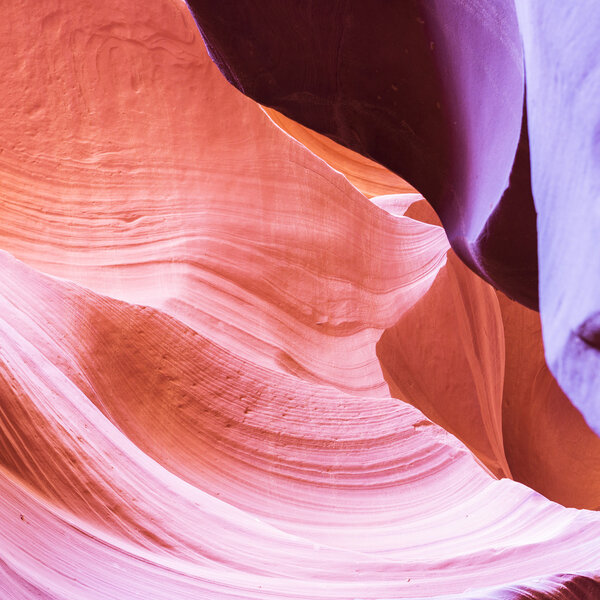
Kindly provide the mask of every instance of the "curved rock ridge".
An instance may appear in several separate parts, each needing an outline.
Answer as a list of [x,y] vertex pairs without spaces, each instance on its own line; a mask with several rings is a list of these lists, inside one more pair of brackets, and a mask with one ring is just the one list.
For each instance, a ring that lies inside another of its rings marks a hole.
[[[212,63],[186,7],[177,2],[157,2],[142,9],[134,3],[54,8],[51,3],[21,2],[10,7],[3,38],[13,40],[14,51],[2,57],[2,71],[7,74],[8,101],[0,107],[4,125],[0,161],[3,200],[0,210],[0,246],[39,269],[126,301],[161,308],[217,341],[264,366],[297,373],[350,391],[387,396],[387,389],[372,349],[380,334],[428,288],[445,259],[447,241],[441,229],[394,217],[376,208],[340,174],[273,125],[262,109],[229,86]],[[384,181],[397,178],[379,167]]]
[[600,517],[597,513],[563,508],[510,480],[490,478],[461,444],[414,409],[390,399],[358,397],[242,361],[172,317],[152,308],[130,305],[42,275],[2,253],[0,382],[2,387],[0,482],[3,504],[0,550],[5,566],[1,584],[25,597],[69,598],[178,597],[230,597],[399,598],[434,597],[485,585],[500,586],[534,576],[543,580],[554,573],[573,573],[554,578],[567,585],[577,573],[592,570],[597,560]]
[[[452,253],[447,265],[440,273],[430,290],[392,327],[386,330],[377,345],[377,351],[393,396],[409,402],[424,412],[433,420],[458,437],[498,476],[510,476],[510,471],[505,458],[502,434],[502,397],[504,381],[504,328],[494,289],[470,272]],[[423,376],[425,364],[433,376]]]
[[343,2],[233,1],[192,0],[190,4],[213,58],[229,81],[255,100],[390,168],[423,193],[438,213],[456,254],[474,271],[519,303],[541,310],[546,360],[556,380],[596,434],[600,433],[600,307],[597,198],[600,188],[598,117],[597,97],[600,92],[600,48],[596,32],[600,24],[600,7],[592,0],[571,5],[556,1],[511,1],[413,0],[401,3],[348,1]]
[[[6,598],[58,600],[286,599],[414,598],[596,598],[598,589],[600,514],[566,508],[507,478],[511,474],[564,504],[595,509],[598,491],[582,482],[595,469],[596,439],[574,412],[545,367],[535,314],[500,296],[448,252],[448,240],[422,196],[392,172],[253,102],[227,84],[210,59],[186,4],[176,0],[58,3],[23,0],[10,4],[0,26],[13,51],[0,57],[4,80],[0,160],[0,249],[0,312],[0,590]],[[511,121],[504,149],[523,150],[523,120],[503,112],[498,123]],[[482,211],[503,228],[516,206],[505,198]],[[592,453],[585,464],[559,447],[561,423],[578,451]],[[523,185],[523,172],[513,168],[510,186]],[[546,401],[557,406],[555,419],[543,414]],[[535,437],[527,433],[546,416]]]
[[513,0],[465,2],[461,0],[413,0],[402,2],[348,0],[328,2],[313,0],[299,4],[291,0],[223,0],[190,0],[190,5],[212,56],[229,81],[253,99],[388,167],[424,194],[440,216],[454,250],[470,268],[514,298],[531,307],[538,306],[536,214],[531,193],[522,44]]
[[465,600],[478,600],[484,597],[495,600],[517,599],[522,600],[537,600],[541,598],[556,600],[566,600],[591,599],[597,597],[600,590],[600,581],[597,575],[591,574],[572,576],[557,576],[546,578],[538,578],[532,581],[524,582],[501,588],[481,590],[463,595],[451,595],[438,598],[438,600],[451,600],[461,598]]
[[[368,197],[402,194],[404,196],[417,193],[415,189],[397,175],[375,162],[298,123],[267,107],[262,107],[273,122],[312,152],[327,162],[330,166],[344,174],[350,182]],[[415,195],[412,201],[417,200]]]
[[[408,402],[463,441],[496,476],[510,476],[563,505],[596,510],[600,505],[599,473],[600,441],[560,388],[545,363],[539,314],[512,301],[478,278],[450,253],[448,262],[424,296],[392,327],[386,330],[377,345],[377,353],[393,396]],[[424,372],[435,373],[434,377],[425,377]]]

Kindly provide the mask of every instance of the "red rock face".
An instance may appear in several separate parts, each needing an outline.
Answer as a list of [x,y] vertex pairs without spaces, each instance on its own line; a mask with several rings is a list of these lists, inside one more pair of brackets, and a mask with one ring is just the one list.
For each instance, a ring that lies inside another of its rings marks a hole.
[[596,201],[600,184],[597,96],[600,90],[600,44],[595,33],[600,25],[600,7],[594,0],[586,0],[573,6],[556,1],[491,0],[483,2],[413,0],[395,4],[383,0],[338,2],[266,0],[259,6],[252,0],[222,0],[216,9],[213,0],[190,0],[199,25],[213,57],[231,83],[251,97],[351,148],[384,164],[423,192],[439,215],[455,252],[474,272],[523,305],[542,311],[545,351],[550,369],[592,430],[600,434],[599,364],[600,360],[599,254],[596,250],[599,227]]
[[338,2],[267,0],[259,5],[253,0],[222,0],[217,4],[212,0],[189,1],[212,56],[230,82],[252,98],[279,111],[354,150],[377,161],[403,177],[425,195],[440,216],[454,250],[470,268],[520,302],[535,309],[538,304],[536,213],[531,192],[523,49],[516,10],[513,0],[466,3],[460,0],[412,0],[396,4],[386,0]]
[[[503,298],[449,253],[447,236],[416,190],[383,167],[261,107],[228,84],[210,58],[187,6],[179,1],[54,3],[27,1],[11,3],[0,26],[10,52],[2,54],[0,200],[0,596],[15,599],[84,600],[439,598],[596,598],[600,519],[596,512],[563,507],[597,508],[600,489],[583,483],[594,476],[597,461],[579,462],[577,456],[599,454],[597,439],[573,410],[544,365],[537,315]],[[541,408],[550,399],[557,407],[551,420]],[[577,454],[560,444],[566,439],[577,445]]]

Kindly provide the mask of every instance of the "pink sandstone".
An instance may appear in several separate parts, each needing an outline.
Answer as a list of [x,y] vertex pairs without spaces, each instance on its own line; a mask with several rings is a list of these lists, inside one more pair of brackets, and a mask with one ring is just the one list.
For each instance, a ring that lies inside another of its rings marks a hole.
[[[600,595],[600,517],[596,511],[600,488],[583,485],[598,463],[580,464],[569,448],[599,456],[598,442],[553,380],[543,360],[538,315],[502,297],[449,253],[446,235],[419,194],[395,174],[256,104],[229,85],[209,58],[188,6],[177,0],[62,3],[24,0],[8,5],[0,28],[12,51],[0,57],[4,77],[0,163],[0,595],[7,598],[56,600],[291,599],[592,599]],[[550,398],[557,409],[542,420],[539,406]]]

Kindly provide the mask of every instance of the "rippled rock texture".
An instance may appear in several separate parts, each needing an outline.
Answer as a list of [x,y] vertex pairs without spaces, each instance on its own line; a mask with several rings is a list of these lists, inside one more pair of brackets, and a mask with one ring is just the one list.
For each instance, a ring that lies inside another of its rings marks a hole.
[[593,0],[573,4],[546,0],[476,0],[338,1],[248,0],[192,0],[191,4],[212,55],[228,79],[246,94],[391,169],[420,190],[436,209],[456,253],[470,268],[507,295],[530,308],[541,308],[547,364],[595,433],[600,433],[600,306],[598,241],[600,233],[597,199],[600,192],[598,95],[600,91],[600,6]]
[[[418,112],[421,90],[406,79],[390,90],[391,105],[345,131],[356,143],[296,114],[307,127],[240,94],[212,62],[189,8],[179,0],[76,2],[18,0],[3,7],[2,38],[10,50],[0,57],[3,78],[0,139],[0,587],[2,598],[60,600],[291,599],[295,600],[600,598],[600,515],[592,510],[600,507],[600,442],[555,381],[544,360],[539,315],[494,289],[462,263],[421,192],[434,204],[457,252],[472,268],[497,284],[508,263],[506,292],[535,307],[537,263],[533,204],[516,203],[514,190],[531,192],[519,27],[521,19],[537,23],[533,5],[518,18],[503,5],[472,9],[454,3],[404,4],[380,17],[408,17],[402,34],[428,53],[409,68],[427,84],[437,117],[415,129],[409,120],[394,130],[393,111],[405,103]],[[247,80],[277,86],[277,73],[305,77],[321,88],[317,63],[276,53],[268,61],[259,51],[266,37],[238,36],[242,20],[250,33],[258,24],[276,40],[286,30],[266,26],[287,4],[225,2],[194,5],[201,27],[213,18],[260,68],[260,77],[246,71]],[[491,19],[466,55],[453,58],[438,79],[439,53],[418,31],[438,7],[436,40],[451,47],[454,10],[477,33],[479,9]],[[361,73],[383,73],[390,60],[391,30],[381,29],[382,45],[349,27],[338,60]],[[457,106],[436,105],[435,96],[476,77],[485,62],[487,83],[498,91],[497,73],[510,77],[492,108],[476,99],[448,126]],[[348,21],[348,8],[332,1],[322,21],[316,4],[296,5],[295,32],[314,22],[324,70],[332,68],[327,32]],[[292,105],[331,111],[325,100],[291,92]],[[345,119],[343,94],[326,120],[341,127]],[[469,143],[469,131],[490,138],[489,155]],[[355,45],[372,63],[349,62],[344,49]],[[498,254],[498,231],[516,243],[511,252]],[[399,149],[393,165],[368,148]],[[478,204],[482,189],[500,194],[489,206]],[[536,191],[537,150],[532,142],[532,186]],[[469,208],[456,222],[451,209],[463,200]],[[472,158],[454,165],[455,152],[466,152]],[[211,47],[222,68],[230,58]],[[377,96],[378,78],[363,93]],[[481,131],[492,111],[497,123]]]

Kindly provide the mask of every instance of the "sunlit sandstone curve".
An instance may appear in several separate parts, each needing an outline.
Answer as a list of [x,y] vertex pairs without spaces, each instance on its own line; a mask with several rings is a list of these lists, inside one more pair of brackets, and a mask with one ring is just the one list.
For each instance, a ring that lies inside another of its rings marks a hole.
[[213,58],[229,81],[250,97],[385,166],[408,181],[430,201],[440,217],[453,248],[466,265],[512,299],[541,311],[546,361],[554,378],[596,434],[600,432],[599,366],[600,362],[599,254],[596,249],[599,232],[597,202],[600,186],[597,97],[600,92],[599,6],[594,0],[581,2],[492,0],[486,1],[441,0],[318,2],[235,0],[191,0],[190,4]]
[[[587,574],[596,564],[600,518],[597,513],[561,508],[515,482],[491,478],[457,440],[408,406],[390,399],[355,397],[301,379],[245,364],[180,322],[159,311],[99,296],[74,284],[50,279],[2,254],[2,472],[3,502],[8,503],[0,545],[8,555],[8,572],[18,574],[37,592],[48,591],[48,597],[120,598],[146,592],[149,599],[202,594],[213,598],[245,597],[336,598],[431,597],[475,587],[500,587],[536,576],[541,591],[548,576],[569,585],[577,573],[595,590],[594,580]],[[29,540],[46,540],[27,551],[22,537],[25,526]],[[480,597],[494,598],[495,590],[483,590]],[[103,560],[111,563],[98,575]],[[87,561],[96,565],[82,572]]]
[[[473,274],[450,253],[449,259],[428,291],[394,326],[386,330],[377,345],[377,352],[393,396],[409,402],[463,441],[493,473],[512,477],[563,505],[596,510],[600,505],[600,489],[598,485],[598,467],[600,456],[600,440],[560,388],[545,362],[539,314],[509,299]],[[436,373],[435,377],[422,376],[423,372]],[[419,341],[409,345],[411,339]]]
[[[505,345],[505,333],[521,330],[491,289],[448,254],[448,240],[419,197],[394,175],[325,144],[320,152],[289,123],[289,135],[256,104],[228,85],[209,58],[188,8],[180,1],[52,3],[12,2],[2,26],[15,51],[0,58],[6,81],[0,166],[0,590],[6,598],[57,600],[287,599],[592,599],[599,593],[600,516],[595,512],[565,508],[506,478],[511,468],[504,454],[503,423],[505,378],[514,355]],[[457,337],[433,345],[436,322],[457,328]],[[386,361],[403,349],[407,370]],[[431,368],[445,352],[450,359],[438,373]],[[471,427],[456,419],[461,410]]]
[[[340,175],[274,126],[260,108],[230,88],[210,60],[184,5],[158,3],[139,14],[139,5],[119,2],[112,17],[105,7],[87,6],[54,11],[50,5],[14,4],[4,36],[14,40],[14,52],[3,58],[10,88],[9,101],[2,105],[4,150],[0,159],[4,200],[0,209],[0,246],[37,268],[129,302],[159,307],[264,365],[298,373],[351,390],[380,395],[387,392],[378,363],[366,349],[428,288],[445,259],[447,242],[442,230],[381,212]],[[31,87],[35,77],[47,82],[45,86]]]
[[347,2],[311,0],[299,4],[291,0],[193,0],[189,2],[212,57],[232,84],[257,101],[382,164],[411,184],[430,201],[441,218],[454,250],[470,268],[520,302],[532,307],[538,306],[536,215],[531,193],[522,43],[513,0],[464,1],[460,0],[415,0],[400,2],[351,0]]

